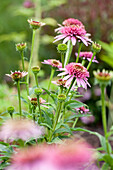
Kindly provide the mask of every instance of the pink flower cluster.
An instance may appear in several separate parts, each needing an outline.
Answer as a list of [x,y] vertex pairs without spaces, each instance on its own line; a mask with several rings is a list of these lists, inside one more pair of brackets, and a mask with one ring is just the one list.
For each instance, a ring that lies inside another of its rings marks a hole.
[[65,72],[58,74],[58,76],[63,76],[64,74],[65,78],[64,76],[63,80],[67,80],[66,83],[67,86],[70,84],[74,77],[76,78],[77,83],[78,87],[82,86],[83,88],[87,89],[87,85],[91,86],[90,85],[87,80],[87,77],[89,77],[89,73],[85,67],[81,65],[83,64],[79,63],[76,63],[72,62],[65,66],[65,68],[61,68],[58,70],[63,71]]
[[59,40],[64,39],[63,42],[64,43],[65,43],[69,40],[71,40],[73,45],[75,45],[77,40],[80,42],[82,42],[87,46],[92,42],[91,39],[89,39],[90,34],[88,32],[87,34],[84,26],[79,20],[72,18],[70,18],[68,19],[64,21],[63,20],[63,24],[62,22],[63,26],[61,25],[59,25],[60,27],[55,30],[55,31],[59,33],[61,35],[59,35],[55,37],[55,41],[54,42],[58,41]]
[[15,119],[16,120],[12,119],[7,120],[1,127],[0,132],[0,140],[9,141],[11,142],[15,140],[22,139],[24,141],[25,141],[33,137],[34,138],[40,138],[40,137],[44,132],[44,128],[38,125],[37,125],[31,121],[26,119],[21,120]]
[[87,168],[88,165],[91,168],[89,165],[93,160],[93,164],[94,162],[93,151],[92,151],[90,146],[82,141],[74,141],[72,142],[68,141],[68,143],[65,143],[62,145],[57,146],[53,145],[41,145],[33,147],[28,148],[20,151],[12,156],[12,162],[11,166],[7,167],[7,169],[6,170],[47,170],[79,170]]
[[[81,57],[85,60],[86,59],[89,61],[91,61],[92,56],[93,56],[93,54],[90,50],[90,52],[80,52],[79,57]],[[96,59],[96,56],[95,55],[93,60],[92,61],[93,62],[99,63],[98,62]],[[76,57],[78,56],[78,53],[75,53]]]

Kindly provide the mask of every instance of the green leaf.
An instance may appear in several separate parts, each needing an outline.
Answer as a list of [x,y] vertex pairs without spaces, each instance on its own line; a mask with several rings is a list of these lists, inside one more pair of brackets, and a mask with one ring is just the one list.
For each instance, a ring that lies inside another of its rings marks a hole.
[[113,170],[113,159],[110,155],[106,154],[105,154],[102,159],[102,160],[106,162],[107,163],[106,167],[108,164],[111,169],[112,170]]
[[105,163],[104,163],[101,169],[102,170],[110,170],[109,164]]
[[41,111],[43,111],[46,123],[51,127],[52,127],[52,122],[50,118],[47,113],[43,110]]
[[[102,147],[103,147],[106,152],[107,152],[106,143],[105,137],[96,132],[91,131],[86,129],[80,128],[71,128],[72,131],[82,131],[87,132],[91,134],[96,135],[99,139]],[[111,145],[108,143],[110,152],[111,154],[112,150]]]
[[67,107],[76,108],[81,107],[85,105],[85,104],[82,103],[82,102],[75,100],[72,100],[65,102],[64,107],[69,106]]
[[54,100],[52,101],[56,102],[56,95],[49,92],[47,89],[43,88],[42,89]]
[[70,131],[70,127],[68,125],[64,124],[61,125],[65,128],[60,128],[56,130],[55,130],[53,134],[60,133],[68,133],[72,135],[73,135],[71,129]]
[[51,126],[49,124],[45,123],[40,123],[40,126],[44,126],[47,127],[52,130]]
[[54,138],[51,142],[48,142],[48,144],[56,143],[57,144],[63,144],[63,141],[58,137]]

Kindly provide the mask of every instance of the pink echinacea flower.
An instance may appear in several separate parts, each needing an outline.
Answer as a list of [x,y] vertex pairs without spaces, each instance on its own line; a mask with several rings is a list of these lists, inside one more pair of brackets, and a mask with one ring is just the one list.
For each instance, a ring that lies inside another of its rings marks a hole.
[[53,66],[51,67],[61,68],[62,67],[62,63],[58,60],[52,59],[47,59],[49,60],[43,60],[45,61],[41,63],[45,64]]
[[55,31],[59,33],[57,34],[61,34],[55,37],[55,41],[54,42],[58,41],[59,40],[64,39],[63,41],[64,45],[68,40],[71,40],[73,45],[75,45],[78,39],[79,43],[80,41],[84,43],[87,47],[88,45],[88,44],[92,43],[91,39],[89,39],[90,34],[88,32],[87,34],[84,26],[79,20],[75,19],[71,19],[73,18],[69,19],[68,19],[63,22],[63,26],[61,25],[59,25],[59,29],[58,27]]
[[[89,61],[91,61],[92,56],[93,56],[93,54],[90,50],[90,52],[80,52],[79,57],[83,58],[84,60],[87,59]],[[92,61],[93,62],[99,63],[98,62],[96,59],[96,56],[95,55],[93,60]],[[75,53],[76,57],[78,56],[78,53]]]
[[89,77],[89,73],[85,67],[81,65],[83,64],[79,63],[76,63],[72,62],[65,66],[65,68],[61,68],[58,70],[63,71],[65,72],[58,74],[58,76],[63,76],[64,74],[65,78],[64,76],[63,80],[67,80],[66,85],[67,86],[70,84],[74,77],[76,78],[77,83],[78,87],[82,87],[81,86],[86,89],[87,89],[87,85],[90,86],[90,85],[87,80],[88,80],[87,77]]
[[18,71],[12,72],[11,70],[11,74],[5,74],[10,77],[14,80],[17,81],[24,77],[29,73],[24,71],[22,72]]

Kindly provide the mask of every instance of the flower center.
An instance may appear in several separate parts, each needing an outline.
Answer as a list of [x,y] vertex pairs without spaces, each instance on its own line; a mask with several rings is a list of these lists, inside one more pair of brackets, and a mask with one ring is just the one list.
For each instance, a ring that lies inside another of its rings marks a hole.
[[56,65],[59,65],[59,62],[57,60],[53,60],[52,63]]
[[109,73],[105,73],[101,72],[98,74],[100,77],[109,77],[110,76]]
[[12,75],[12,76],[14,80],[18,80],[22,78],[22,73],[18,72],[14,72]]

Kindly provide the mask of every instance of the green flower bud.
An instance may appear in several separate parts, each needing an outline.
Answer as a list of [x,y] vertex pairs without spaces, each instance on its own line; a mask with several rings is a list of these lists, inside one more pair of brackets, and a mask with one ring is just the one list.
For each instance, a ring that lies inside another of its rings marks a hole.
[[25,50],[27,46],[27,44],[25,43],[18,43],[20,44],[16,44],[16,50],[21,52]]
[[40,67],[38,66],[34,66],[32,67],[32,71],[34,74],[38,74],[40,70]]
[[11,106],[7,108],[7,112],[10,114],[11,118],[14,111],[14,107],[12,106]]
[[101,49],[101,45],[96,43],[97,42],[94,43],[93,41],[92,46],[92,50],[97,53],[99,53]]
[[60,102],[64,102],[66,99],[66,95],[64,94],[59,94],[57,97],[59,101]]
[[36,88],[34,91],[37,96],[41,95],[43,91],[44,90],[40,88]]
[[59,53],[66,53],[67,49],[67,45],[65,44],[58,44],[58,45],[57,49]]

